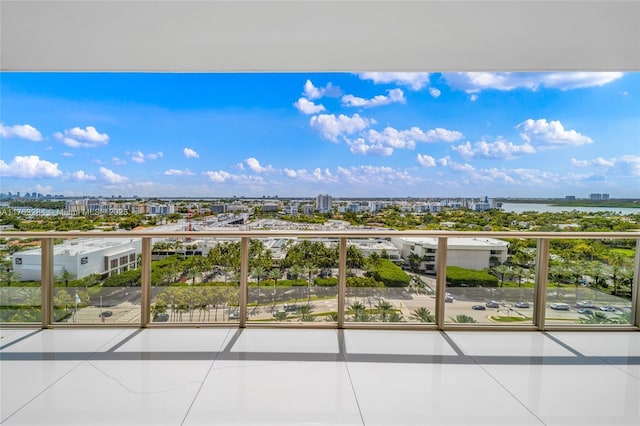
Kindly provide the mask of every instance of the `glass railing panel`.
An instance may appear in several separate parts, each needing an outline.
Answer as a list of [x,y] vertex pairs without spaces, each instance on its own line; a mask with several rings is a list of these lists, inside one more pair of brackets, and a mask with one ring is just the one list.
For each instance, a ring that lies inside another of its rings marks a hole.
[[406,259],[401,256],[401,251],[387,238],[362,238],[347,240],[345,319],[347,323],[383,323],[434,322],[435,300],[433,296],[435,288],[435,278],[426,272],[410,266]]
[[23,323],[29,323],[40,324],[42,320],[41,299],[41,252],[39,240],[30,238],[14,238],[7,232],[0,245],[0,324]]
[[249,322],[258,323],[333,322],[337,321],[338,287],[338,238],[281,238],[275,237],[268,239],[250,239],[249,250],[248,298],[247,314]]
[[632,297],[636,249],[636,239],[564,239],[562,240],[551,240],[548,282],[546,298],[546,322],[547,326],[571,324],[586,325],[630,325],[632,320]]
[[53,255],[53,278],[54,286],[53,293],[54,323],[139,325],[141,321],[140,311],[141,299],[141,273],[140,264],[141,238],[101,238],[81,238],[54,240]]
[[239,290],[240,238],[191,238],[187,240],[171,238],[153,240],[152,248],[151,293],[151,309],[150,318],[152,323],[231,323],[239,321]]
[[476,238],[448,238],[447,281],[445,299],[445,322],[485,325],[532,325],[534,313],[536,240],[521,238],[514,239]]

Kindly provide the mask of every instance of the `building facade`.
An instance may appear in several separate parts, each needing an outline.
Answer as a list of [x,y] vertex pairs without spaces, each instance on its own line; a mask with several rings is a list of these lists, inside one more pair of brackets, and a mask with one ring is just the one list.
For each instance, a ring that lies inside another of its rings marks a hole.
[[[58,275],[64,270],[71,273],[78,279],[94,274],[98,274],[104,277],[124,272],[137,267],[137,255],[141,253],[141,239],[107,239],[94,238],[90,239],[79,239],[69,240],[54,246],[54,274]],[[42,250],[38,248],[14,253],[12,256],[13,270],[20,275],[20,280],[40,280]]]

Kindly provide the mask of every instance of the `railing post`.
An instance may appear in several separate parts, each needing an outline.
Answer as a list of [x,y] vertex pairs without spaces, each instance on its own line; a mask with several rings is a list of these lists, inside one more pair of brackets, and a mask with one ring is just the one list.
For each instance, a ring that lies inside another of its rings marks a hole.
[[446,237],[438,237],[438,249],[436,257],[436,322],[437,328],[443,331],[445,319],[444,319],[446,284],[447,249],[447,245],[448,241]]
[[247,319],[248,287],[249,261],[249,237],[241,237],[240,258],[241,258],[239,290],[239,328],[246,328]]
[[634,272],[632,284],[632,305],[631,324],[637,326],[635,327],[640,327],[640,296],[638,293],[640,290],[640,239],[637,239],[635,249],[636,253],[635,257]]
[[54,263],[53,248],[53,238],[44,238],[40,240],[41,248],[41,328],[50,328],[53,321],[53,267]]
[[146,328],[150,322],[151,281],[151,257],[152,239],[148,237],[143,237],[142,242],[141,289],[141,327]]
[[546,296],[548,276],[549,266],[549,258],[550,240],[540,238],[537,242],[535,274],[534,305],[535,308],[533,321],[537,329],[541,331],[545,329],[546,311]]
[[338,294],[337,312],[338,318],[337,327],[341,329],[344,328],[345,316],[346,281],[346,277],[347,245],[347,237],[340,237],[339,244],[339,271]]

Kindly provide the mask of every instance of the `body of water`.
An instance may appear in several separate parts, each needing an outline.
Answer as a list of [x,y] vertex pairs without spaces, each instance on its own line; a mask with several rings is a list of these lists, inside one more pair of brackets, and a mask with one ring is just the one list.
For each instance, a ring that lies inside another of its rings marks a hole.
[[565,212],[576,211],[589,213],[604,212],[613,212],[617,214],[627,215],[634,214],[640,214],[640,208],[626,208],[604,207],[562,206],[555,206],[547,204],[529,203],[502,203],[502,210],[507,212],[522,213],[526,211],[545,212]]

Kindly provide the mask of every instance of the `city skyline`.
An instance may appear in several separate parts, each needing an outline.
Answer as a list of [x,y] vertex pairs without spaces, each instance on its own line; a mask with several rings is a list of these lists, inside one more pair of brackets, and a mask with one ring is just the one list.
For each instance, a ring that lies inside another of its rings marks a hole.
[[310,196],[327,193],[342,197],[515,197],[563,197],[570,194],[610,193],[618,198],[637,198],[640,179],[640,73],[550,73],[268,73],[238,74],[78,73],[0,73],[0,124],[2,192],[35,192],[79,196],[87,194],[153,197]]

